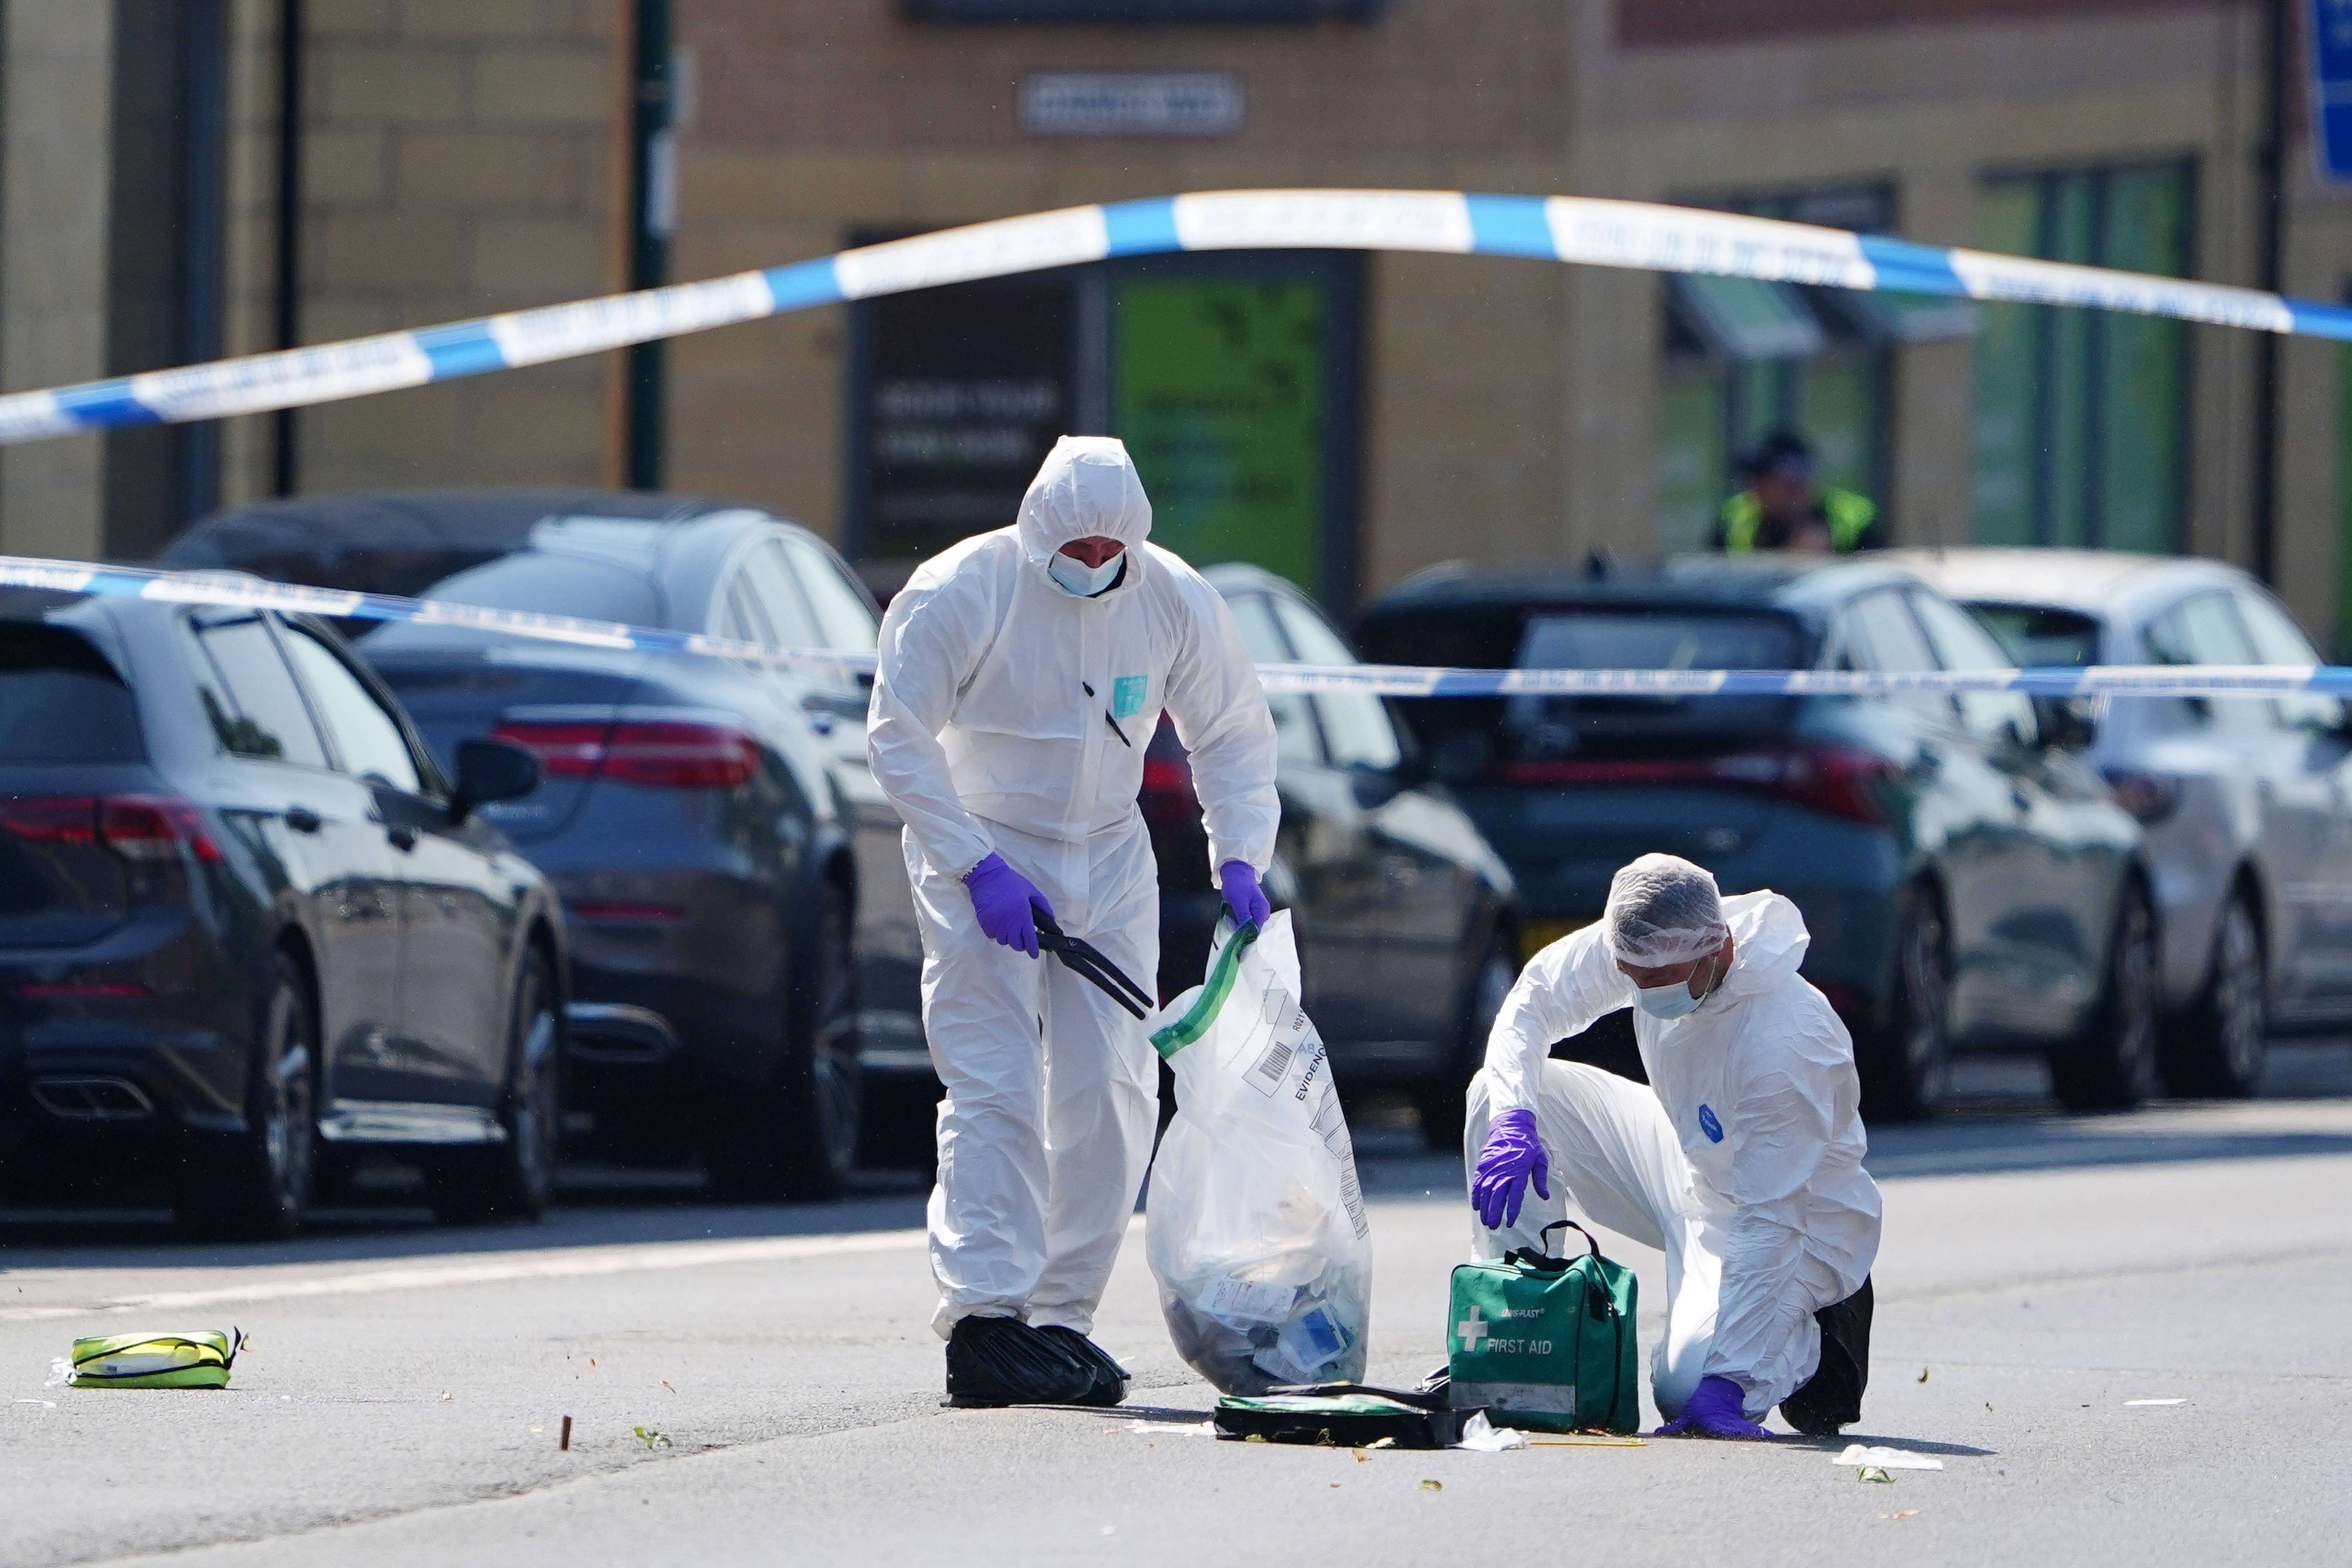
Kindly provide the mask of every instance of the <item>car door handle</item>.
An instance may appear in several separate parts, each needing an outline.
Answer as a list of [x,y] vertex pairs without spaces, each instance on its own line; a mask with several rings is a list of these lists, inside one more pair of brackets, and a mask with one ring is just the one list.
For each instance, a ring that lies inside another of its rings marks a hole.
[[391,826],[386,827],[386,837],[393,845],[404,852],[413,850],[417,840],[417,834],[415,829],[404,826]]
[[283,815],[287,825],[293,830],[307,834],[314,834],[320,831],[322,826],[322,819],[317,812],[305,806],[296,805],[287,809]]

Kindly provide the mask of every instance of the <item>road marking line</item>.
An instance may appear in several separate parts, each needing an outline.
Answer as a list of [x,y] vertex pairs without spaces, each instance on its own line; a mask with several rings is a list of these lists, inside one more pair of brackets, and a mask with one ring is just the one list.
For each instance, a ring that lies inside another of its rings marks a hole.
[[853,1235],[642,1245],[623,1248],[578,1248],[537,1255],[503,1254],[489,1261],[386,1268],[329,1276],[110,1298],[91,1305],[0,1309],[0,1322],[31,1321],[141,1310],[163,1310],[524,1280],[596,1277],[751,1262],[776,1262],[889,1250],[923,1244],[927,1234],[919,1228]]

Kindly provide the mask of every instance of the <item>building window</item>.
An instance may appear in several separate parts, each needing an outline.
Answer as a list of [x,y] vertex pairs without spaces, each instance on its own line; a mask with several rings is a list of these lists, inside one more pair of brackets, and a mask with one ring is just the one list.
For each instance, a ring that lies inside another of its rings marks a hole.
[[[1977,353],[1972,537],[1985,545],[2059,545],[2161,552],[2179,549],[2187,494],[2189,333],[2184,322],[2093,310],[2002,303],[1990,305]],[[1983,185],[1979,235],[1990,250],[2170,276],[2186,275],[2192,251],[2193,191],[2189,164],[2175,162],[1995,178]]]
[[968,535],[1010,524],[1043,455],[1061,433],[1108,432],[1126,441],[1154,508],[1152,540],[1199,566],[1240,560],[1265,566],[1339,609],[1352,602],[1357,512],[1358,371],[1361,257],[1286,251],[1144,258],[870,300],[853,307],[849,443],[850,549],[878,590],[889,591],[917,562]]
[[[1969,335],[1979,322],[1974,308],[1950,300],[1677,274],[1669,278],[1665,351],[1657,447],[1657,543],[1662,554],[1707,548],[1725,500],[1736,487],[1735,465],[1741,451],[1774,430],[1795,430],[1813,444],[1822,482],[1883,500],[1890,450],[1887,391],[1895,345]],[[1723,210],[1876,234],[1890,227],[1893,203],[1884,187],[1866,186],[1695,204]]]

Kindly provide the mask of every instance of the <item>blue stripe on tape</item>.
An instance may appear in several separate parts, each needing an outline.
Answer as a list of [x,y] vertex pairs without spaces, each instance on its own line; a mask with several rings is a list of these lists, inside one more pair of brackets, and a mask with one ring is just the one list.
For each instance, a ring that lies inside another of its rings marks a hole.
[[2352,308],[2288,299],[2284,300],[2291,315],[2294,333],[2343,341],[2352,341]]
[[55,396],[60,410],[85,426],[117,426],[160,422],[160,416],[132,395],[129,378],[117,378],[57,390]]
[[1545,198],[1474,194],[1465,198],[1473,236],[1473,248],[1476,253],[1533,257],[1556,260],[1559,255],[1547,216]]
[[832,257],[764,269],[762,276],[770,290],[775,310],[783,311],[841,300],[843,295]]
[[1952,265],[1950,250],[1867,235],[1858,237],[1860,250],[1876,272],[1876,286],[1879,289],[1966,297],[1968,289]]
[[412,335],[431,363],[434,380],[469,375],[505,367],[503,355],[485,322],[476,321],[422,330]]
[[1108,253],[1111,257],[1172,252],[1182,248],[1174,220],[1173,198],[1155,198],[1107,204],[1102,208],[1108,247]]

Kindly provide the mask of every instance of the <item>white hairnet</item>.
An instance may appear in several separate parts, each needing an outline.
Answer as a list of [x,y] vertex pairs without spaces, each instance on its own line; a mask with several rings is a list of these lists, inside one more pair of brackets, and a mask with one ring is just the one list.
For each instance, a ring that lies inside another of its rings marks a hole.
[[1150,532],[1152,509],[1123,443],[1114,437],[1062,436],[1048,453],[1023,500],[1017,520],[1019,535],[1030,558],[1042,561],[1076,539],[1106,536],[1130,547],[1141,543]]
[[1716,952],[1728,934],[1716,879],[1708,870],[1677,857],[1652,852],[1621,868],[1613,877],[1603,914],[1604,939],[1612,957],[1639,967],[1656,968],[1685,963]]

